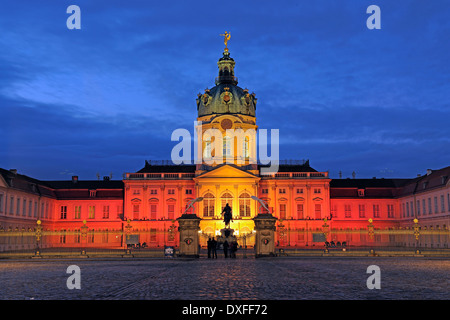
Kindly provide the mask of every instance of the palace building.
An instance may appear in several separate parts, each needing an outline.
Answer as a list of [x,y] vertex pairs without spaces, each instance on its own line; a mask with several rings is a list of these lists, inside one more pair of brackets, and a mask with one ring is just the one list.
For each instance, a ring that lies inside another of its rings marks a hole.
[[[262,174],[263,165],[257,162],[254,134],[258,129],[256,118],[257,99],[254,93],[240,87],[234,71],[235,63],[226,47],[218,63],[218,76],[215,80],[215,86],[197,95],[197,129],[204,139],[197,140],[202,163],[176,165],[168,161],[145,161],[144,167],[136,172],[126,173],[123,180],[112,180],[106,177],[101,180],[84,181],[75,176],[69,181],[53,181],[37,180],[12,170],[0,169],[0,231],[21,231],[36,228],[36,220],[41,220],[43,229],[56,232],[46,240],[48,246],[77,246],[80,242],[80,234],[83,227],[88,227],[87,245],[109,248],[124,246],[123,233],[128,229],[140,235],[139,242],[152,247],[161,247],[168,244],[176,246],[178,241],[176,235],[177,219],[185,212],[197,214],[201,219],[200,230],[205,237],[216,236],[224,226],[222,210],[227,203],[232,207],[233,220],[231,226],[237,236],[251,235],[254,228],[254,217],[265,210],[251,197],[256,197],[264,201],[273,215],[278,219],[277,228],[290,231],[287,237],[278,237],[277,246],[303,247],[313,240],[305,231],[322,230],[325,222],[331,230],[365,230],[371,218],[376,229],[392,229],[412,226],[415,218],[419,219],[422,228],[447,230],[450,223],[450,167],[437,170],[428,170],[425,175],[409,179],[331,179],[328,173],[312,168],[309,161],[280,161],[277,172]],[[31,247],[33,239],[12,243],[0,237],[0,251]],[[350,238],[340,239],[353,245],[363,242],[363,235],[352,234]],[[239,140],[229,134],[230,130],[250,132]],[[198,198],[203,199],[186,211],[188,204]],[[222,162],[210,161],[219,155],[225,158]],[[223,138],[219,143],[213,132],[219,132]]]

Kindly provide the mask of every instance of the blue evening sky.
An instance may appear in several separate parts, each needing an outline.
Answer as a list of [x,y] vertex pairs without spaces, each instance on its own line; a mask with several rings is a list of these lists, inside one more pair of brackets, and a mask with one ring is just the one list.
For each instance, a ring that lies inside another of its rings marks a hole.
[[[86,180],[111,174],[119,180],[124,172],[134,172],[142,168],[146,159],[170,159],[172,131],[178,128],[193,130],[197,93],[212,87],[218,72],[217,64],[224,47],[222,33],[227,30],[232,34],[228,46],[236,64],[235,72],[241,86],[257,94],[257,123],[260,129],[280,129],[280,159],[309,159],[312,167],[320,171],[330,171],[330,176],[337,179],[339,170],[348,178],[355,171],[357,177],[413,177],[429,168],[436,169],[450,165],[450,4],[448,0],[418,1],[353,0],[237,1],[92,1],[78,0],[39,1],[3,0],[0,12],[0,166],[39,179],[69,179],[72,174]],[[81,7],[81,30],[68,30],[66,9],[71,3]],[[368,30],[366,8],[373,3],[381,8],[381,30]]]

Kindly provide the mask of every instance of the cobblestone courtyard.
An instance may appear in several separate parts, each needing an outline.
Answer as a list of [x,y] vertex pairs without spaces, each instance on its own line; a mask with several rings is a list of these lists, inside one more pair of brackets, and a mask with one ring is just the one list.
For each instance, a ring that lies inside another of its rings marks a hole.
[[[320,258],[229,259],[169,260],[158,259],[138,260],[129,259],[117,260],[0,260],[0,299],[36,299],[94,299],[98,300],[113,299],[127,300],[134,299],[191,299],[195,300],[240,299],[284,300],[301,299],[446,299],[450,298],[449,287],[450,259],[426,258]],[[369,265],[378,265],[381,270],[381,289],[369,290],[365,284],[369,276],[366,272]],[[69,290],[66,285],[67,278],[71,275],[66,272],[68,265],[78,265],[81,271],[81,289]]]

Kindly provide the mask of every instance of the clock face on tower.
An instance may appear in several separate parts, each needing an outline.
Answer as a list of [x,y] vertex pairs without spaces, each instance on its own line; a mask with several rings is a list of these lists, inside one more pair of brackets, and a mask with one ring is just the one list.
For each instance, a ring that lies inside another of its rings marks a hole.
[[231,129],[232,127],[232,121],[229,119],[225,119],[221,121],[221,125],[222,129],[227,130],[227,129]]

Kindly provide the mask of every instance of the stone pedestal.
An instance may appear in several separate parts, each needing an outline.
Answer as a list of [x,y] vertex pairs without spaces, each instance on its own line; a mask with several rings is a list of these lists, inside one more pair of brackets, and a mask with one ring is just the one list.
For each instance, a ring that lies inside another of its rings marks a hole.
[[275,224],[277,219],[271,214],[259,214],[253,219],[255,224],[255,229],[256,233],[255,238],[255,256],[260,257],[275,256],[275,232],[276,228]]
[[194,214],[184,214],[179,218],[177,219],[179,226],[180,241],[179,248],[179,256],[182,257],[199,258],[199,237],[200,223],[201,219]]

